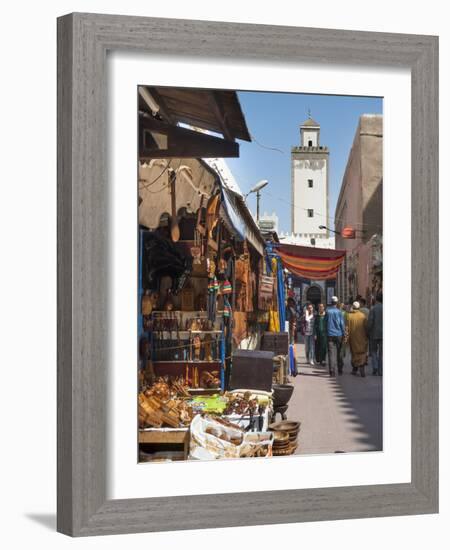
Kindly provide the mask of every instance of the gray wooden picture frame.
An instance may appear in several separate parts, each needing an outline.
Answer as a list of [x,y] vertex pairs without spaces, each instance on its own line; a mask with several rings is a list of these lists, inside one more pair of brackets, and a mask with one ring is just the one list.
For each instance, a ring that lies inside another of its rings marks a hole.
[[[206,528],[431,513],[438,512],[438,37],[428,36],[289,27],[75,13],[58,18],[58,478],[57,531],[74,536]],[[132,50],[140,53],[241,58],[260,60],[405,67],[412,71],[412,96],[412,380],[412,483],[120,500],[107,500],[106,439],[107,413],[105,392],[108,360],[108,257],[108,190],[106,144],[106,53],[112,50]]]

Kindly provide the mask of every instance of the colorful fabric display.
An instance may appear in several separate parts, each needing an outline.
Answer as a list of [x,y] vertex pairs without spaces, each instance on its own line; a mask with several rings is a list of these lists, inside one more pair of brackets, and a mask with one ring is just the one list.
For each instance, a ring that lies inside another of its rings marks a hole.
[[224,309],[223,316],[227,318],[231,317],[232,310],[231,306],[227,297],[225,295],[224,300]]
[[208,286],[208,291],[211,292],[216,292],[219,290],[220,286],[216,276],[213,276],[215,277],[209,279]]
[[225,280],[222,284],[222,290],[221,288],[222,295],[228,295],[232,293],[232,287],[231,283],[227,280]]

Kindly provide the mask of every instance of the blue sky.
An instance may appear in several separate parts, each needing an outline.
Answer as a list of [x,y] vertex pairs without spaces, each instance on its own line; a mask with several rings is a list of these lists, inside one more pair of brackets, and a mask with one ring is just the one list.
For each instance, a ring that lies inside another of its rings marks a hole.
[[[308,118],[308,109],[310,109],[312,118],[321,125],[320,144],[330,148],[330,216],[334,216],[334,211],[347,161],[360,115],[368,113],[382,113],[382,98],[254,92],[237,92],[249,131],[253,138],[252,143],[240,141],[240,157],[226,160],[241,189],[245,193],[256,183],[262,179],[269,179],[269,184],[261,193],[260,213],[275,211],[279,217],[279,231],[290,231],[291,227],[290,194],[290,155],[291,147],[300,144],[300,124]],[[252,193],[248,198],[249,209],[256,211],[256,197]],[[283,153],[264,148],[260,145],[280,149]],[[334,226],[331,219],[329,225]]]

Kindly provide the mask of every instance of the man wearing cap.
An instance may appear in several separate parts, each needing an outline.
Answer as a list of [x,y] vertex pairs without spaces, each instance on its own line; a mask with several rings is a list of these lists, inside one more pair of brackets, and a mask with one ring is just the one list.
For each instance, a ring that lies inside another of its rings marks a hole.
[[334,376],[337,368],[338,373],[342,375],[343,367],[341,352],[342,343],[345,332],[345,328],[343,316],[337,305],[339,301],[337,296],[333,296],[331,299],[331,306],[327,307],[326,320],[328,340],[328,354],[329,372],[330,376]]
[[346,322],[347,330],[347,338],[351,353],[352,374],[356,375],[359,372],[363,378],[365,375],[365,367],[367,363],[368,357],[367,319],[365,315],[360,309],[360,303],[356,300],[352,305],[352,309],[348,314]]

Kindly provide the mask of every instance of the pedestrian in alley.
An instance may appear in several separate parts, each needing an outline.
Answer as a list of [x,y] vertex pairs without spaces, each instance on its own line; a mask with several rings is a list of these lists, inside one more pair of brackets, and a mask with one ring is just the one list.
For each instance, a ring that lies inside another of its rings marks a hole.
[[347,306],[344,302],[339,302],[337,306],[337,307],[340,311],[342,315],[344,324],[344,339],[343,337],[340,353],[341,361],[343,365],[344,361],[347,352],[346,331],[346,322],[349,308]]
[[315,318],[314,309],[312,304],[308,304],[308,305],[302,317],[301,324],[301,332],[304,338],[305,350],[306,362],[314,366],[314,322]]
[[361,298],[359,301],[360,305],[360,310],[366,317],[367,320],[369,315],[370,310],[367,307],[367,303],[365,298]]
[[365,366],[367,365],[368,357],[367,319],[363,312],[360,309],[360,303],[356,300],[352,305],[352,309],[347,316],[347,339],[351,354],[352,374],[356,375],[359,371],[362,377],[365,377]]
[[331,299],[331,304],[327,309],[326,313],[327,339],[328,356],[329,372],[330,376],[335,376],[336,368],[339,374],[342,374],[343,370],[343,363],[341,351],[342,344],[345,332],[345,328],[344,319],[341,311],[337,306],[339,302],[338,297],[334,296]]
[[289,324],[289,341],[290,345],[294,345],[296,343],[297,323],[297,311],[296,304],[295,300],[290,296],[287,301],[286,314],[286,319]]
[[326,314],[324,304],[320,303],[318,306],[318,312],[315,317],[314,326],[315,354],[315,359],[318,364],[323,365],[325,362],[327,351],[327,331]]
[[382,294],[380,291],[376,297],[375,305],[370,310],[368,321],[368,332],[370,343],[370,352],[372,367],[372,374],[381,376],[383,369],[383,321]]

